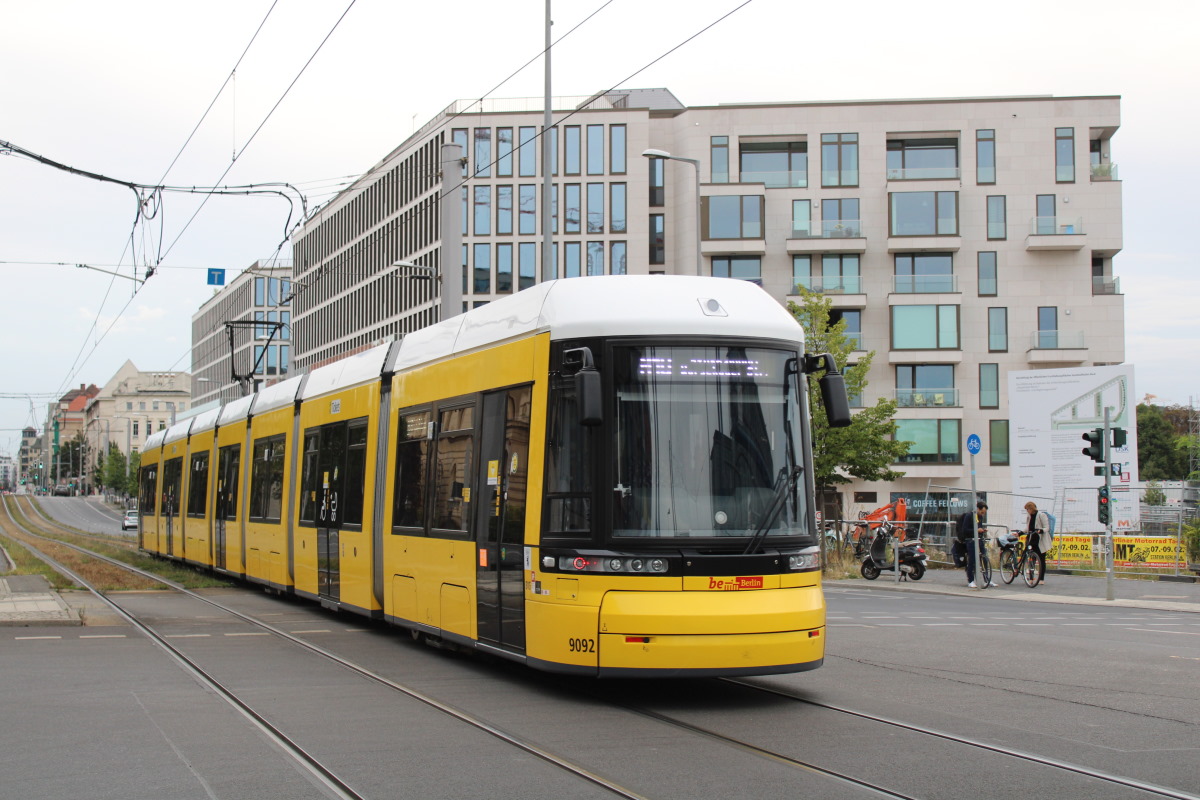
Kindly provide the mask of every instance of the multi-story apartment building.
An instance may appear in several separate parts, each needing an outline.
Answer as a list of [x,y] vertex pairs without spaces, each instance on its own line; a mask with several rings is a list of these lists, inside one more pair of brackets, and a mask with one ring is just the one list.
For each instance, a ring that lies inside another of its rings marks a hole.
[[42,470],[38,465],[43,462],[42,445],[42,438],[35,427],[30,426],[22,429],[21,442],[18,454],[18,466],[20,478],[28,488],[30,492],[39,486]]
[[256,262],[205,302],[192,317],[192,377],[195,394],[193,405],[202,405],[215,401],[229,401],[246,393],[256,385],[273,383],[286,377],[289,369],[292,331],[290,305],[292,265],[290,261],[276,261],[270,263]]
[[14,490],[18,485],[20,479],[18,473],[18,462],[12,455],[6,454],[0,454],[0,490]]
[[[1014,370],[1123,363],[1124,308],[1112,262],[1122,246],[1121,193],[1111,142],[1119,124],[1119,97],[1009,97],[686,107],[662,89],[602,94],[555,112],[551,137],[553,261],[541,263],[541,100],[452,104],[310,219],[294,244],[296,365],[304,369],[435,321],[437,299],[429,282],[391,265],[400,260],[440,269],[438,196],[453,189],[461,200],[464,308],[488,302],[544,279],[597,274],[698,273],[755,281],[781,302],[800,299],[797,286],[825,294],[859,346],[854,358],[875,352],[863,405],[885,397],[897,400],[897,437],[913,443],[898,482],[850,486],[844,511],[885,504],[894,493],[969,484],[965,439],[976,432],[985,442],[977,472],[980,489],[1008,490],[1009,436],[1006,376]],[[437,163],[444,142],[463,145],[465,165]]]

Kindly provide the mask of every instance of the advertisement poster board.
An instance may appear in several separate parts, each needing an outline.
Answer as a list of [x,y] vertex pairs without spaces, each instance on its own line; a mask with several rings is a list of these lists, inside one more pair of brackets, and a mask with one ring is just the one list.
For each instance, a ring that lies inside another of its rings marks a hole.
[[1104,478],[1093,473],[1098,464],[1082,453],[1087,444],[1082,434],[1104,426],[1104,411],[1109,408],[1110,426],[1122,428],[1128,433],[1125,446],[1110,449],[1113,466],[1112,518],[1114,530],[1133,530],[1139,526],[1137,492],[1121,491],[1137,483],[1136,409],[1132,364],[1009,372],[1008,379],[1012,489],[1014,494],[1012,519],[1021,520],[1025,497],[1055,497],[1055,508],[1045,509],[1058,516],[1058,530],[1064,533],[1098,533],[1104,529],[1097,519],[1096,489],[1104,484]]

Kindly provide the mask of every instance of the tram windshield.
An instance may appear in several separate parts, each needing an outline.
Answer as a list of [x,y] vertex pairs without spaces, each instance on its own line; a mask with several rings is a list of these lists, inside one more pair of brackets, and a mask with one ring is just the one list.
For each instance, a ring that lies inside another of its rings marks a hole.
[[795,353],[752,347],[706,346],[647,346],[616,348],[613,367],[617,403],[613,530],[614,537],[749,537],[764,528],[768,537],[791,536],[804,533],[804,480],[793,467],[801,463],[799,407],[795,384],[788,390],[787,362]]

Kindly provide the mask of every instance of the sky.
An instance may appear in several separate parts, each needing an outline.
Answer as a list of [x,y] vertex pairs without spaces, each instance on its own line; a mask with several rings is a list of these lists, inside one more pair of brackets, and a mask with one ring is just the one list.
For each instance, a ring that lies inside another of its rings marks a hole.
[[[288,182],[306,194],[309,209],[328,200],[343,182],[363,173],[456,98],[542,97],[545,3],[540,1],[423,3],[394,0],[214,0],[199,4],[152,0],[0,0],[0,140],[83,171],[133,183],[184,187]],[[1123,183],[1124,248],[1113,263],[1125,297],[1127,362],[1135,364],[1136,394],[1162,404],[1199,403],[1200,281],[1192,239],[1199,215],[1200,48],[1195,45],[1200,3],[1167,0],[1016,2],[998,5],[917,0],[904,4],[867,0],[851,4],[759,0],[554,0],[554,38],[568,34],[553,50],[553,93],[575,97],[613,88],[667,87],[687,106],[727,103],[1023,95],[1121,95],[1122,124],[1111,149]],[[0,454],[17,452],[21,427],[43,424],[46,402],[81,384],[103,385],[127,359],[143,370],[189,370],[190,317],[214,290],[205,283],[208,267],[226,268],[228,277],[277,251],[298,212],[276,196],[204,197],[174,192],[145,204],[126,186],[89,179],[0,150]],[[163,267],[136,292],[131,276],[156,261]]]

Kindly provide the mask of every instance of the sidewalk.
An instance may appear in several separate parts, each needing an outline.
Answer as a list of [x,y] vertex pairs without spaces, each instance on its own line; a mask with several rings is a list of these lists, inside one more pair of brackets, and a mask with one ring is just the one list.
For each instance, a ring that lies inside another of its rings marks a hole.
[[69,607],[42,575],[0,577],[0,626],[14,626],[18,627],[66,625],[76,626],[82,624],[79,613]]
[[964,570],[929,570],[920,582],[908,580],[897,582],[889,572],[872,581],[858,578],[825,582],[825,586],[861,589],[873,589],[960,596],[974,599],[1103,606],[1118,608],[1133,608],[1200,613],[1200,583],[1117,578],[1113,580],[1114,601],[1107,600],[1107,579],[1103,576],[1061,575],[1047,572],[1044,582],[1031,589],[1019,578],[1007,586],[994,573],[993,580],[999,585],[985,589],[967,588]]

